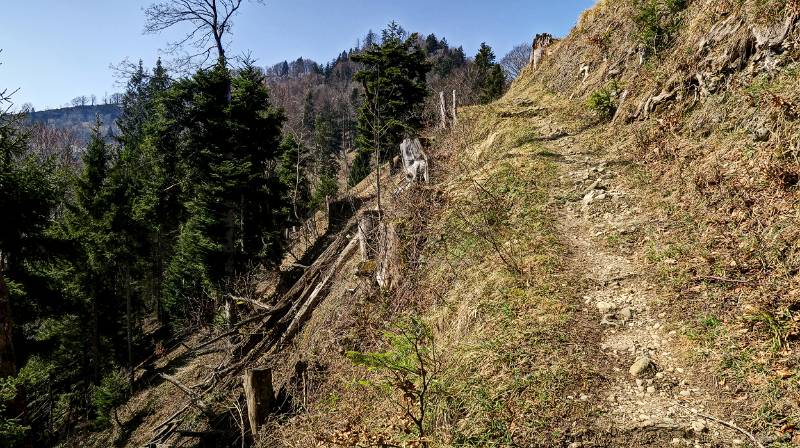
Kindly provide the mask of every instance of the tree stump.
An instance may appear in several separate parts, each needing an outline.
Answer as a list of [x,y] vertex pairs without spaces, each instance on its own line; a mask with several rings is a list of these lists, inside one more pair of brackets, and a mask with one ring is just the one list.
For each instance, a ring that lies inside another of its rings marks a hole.
[[362,261],[367,261],[374,260],[379,252],[378,247],[379,238],[380,212],[377,210],[364,210],[359,217],[358,222],[358,234],[359,244]]
[[445,100],[444,92],[440,90],[439,94],[440,98],[440,128],[444,130],[447,126],[447,118]]
[[263,423],[267,415],[273,410],[275,398],[272,382],[272,372],[270,368],[256,368],[246,370],[244,376],[244,388],[247,407],[248,418],[252,437],[255,439],[258,432],[258,426]]
[[536,34],[533,41],[531,54],[529,64],[533,65],[534,69],[537,69],[542,59],[546,56],[547,48],[555,42],[555,39],[548,33]]

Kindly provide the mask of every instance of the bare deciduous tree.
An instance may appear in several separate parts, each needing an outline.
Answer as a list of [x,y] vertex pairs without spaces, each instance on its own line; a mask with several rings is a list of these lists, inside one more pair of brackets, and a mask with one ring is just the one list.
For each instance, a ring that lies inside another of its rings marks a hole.
[[529,44],[519,44],[511,50],[501,59],[500,64],[508,79],[515,79],[523,69],[529,64],[531,52],[531,48]]
[[[195,52],[185,55],[181,61],[184,65],[193,65],[202,66],[209,60],[213,52],[217,53],[218,61],[226,64],[226,45],[225,38],[229,34],[233,24],[231,20],[240,8],[244,0],[172,0],[151,4],[145,11],[146,18],[145,33],[157,33],[177,25],[185,24],[192,27],[181,40],[170,44],[169,52],[175,53],[186,46],[194,48]],[[263,4],[263,0],[250,0],[254,2]],[[199,60],[198,64],[192,63]]]
[[109,102],[110,104],[119,105],[122,103],[123,94],[119,93],[115,93],[109,96]]
[[74,98],[71,102],[72,106],[77,107],[81,106],[85,106],[89,103],[89,99],[88,97],[84,95],[80,95],[80,96]]
[[[12,90],[14,91],[10,91],[6,88],[1,90],[0,91],[0,116],[5,115],[11,108],[13,104],[10,97],[20,89]],[[2,53],[2,49],[0,49],[0,53]]]
[[78,151],[81,146],[81,139],[77,132],[73,129],[61,129],[42,123],[32,123],[26,127],[28,137],[28,145],[30,152],[36,155],[42,161],[50,159],[55,160],[57,164],[64,166],[77,167],[79,163]]

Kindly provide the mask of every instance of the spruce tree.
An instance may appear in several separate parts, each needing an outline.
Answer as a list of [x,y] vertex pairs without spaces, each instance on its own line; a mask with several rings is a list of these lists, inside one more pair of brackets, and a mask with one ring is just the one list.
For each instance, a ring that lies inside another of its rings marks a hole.
[[482,104],[486,104],[502,96],[505,84],[505,76],[499,64],[495,63],[496,57],[491,47],[485,43],[482,43],[478,52],[475,57],[475,63],[478,73],[475,87],[477,91],[479,100]]
[[75,183],[75,200],[70,206],[71,213],[67,221],[69,236],[79,250],[80,258],[75,260],[79,273],[77,277],[77,286],[81,288],[86,305],[90,354],[89,366],[91,370],[91,379],[98,381],[106,362],[103,355],[104,335],[116,332],[118,320],[114,301],[112,280],[114,273],[111,267],[115,260],[117,246],[111,231],[111,223],[113,214],[107,182],[111,158],[111,151],[101,134],[102,124],[98,118],[82,158],[83,168]]
[[[174,188],[177,192],[181,219],[177,226],[174,252],[165,270],[165,292],[168,311],[177,318],[185,319],[189,300],[219,300],[222,285],[235,274],[256,263],[270,263],[277,260],[282,251],[281,231],[287,222],[284,191],[275,172],[283,115],[270,106],[268,92],[263,75],[252,66],[246,66],[233,77],[227,68],[218,65],[211,69],[199,71],[193,78],[178,82],[166,97],[162,109],[165,118],[158,120],[166,131],[165,136],[179,135],[177,142],[166,139],[154,142],[164,160],[168,157],[165,151],[177,151]],[[228,84],[232,95],[227,98]]]
[[59,195],[54,176],[55,167],[49,160],[44,163],[26,151],[27,135],[19,131],[19,124],[11,115],[0,113],[0,209],[7,211],[0,223],[0,445],[11,447],[32,442],[30,423],[27,419],[24,378],[17,377],[17,373],[31,355],[30,334],[23,328],[39,321],[38,302],[45,296],[53,293],[48,288],[49,283],[42,271],[43,262],[49,258],[52,245],[46,233]]
[[279,155],[276,171],[277,181],[283,193],[283,201],[285,213],[292,225],[302,224],[297,217],[305,216],[309,206],[310,200],[309,182],[306,174],[308,167],[306,162],[300,158],[302,151],[301,145],[290,132],[282,140],[278,150]]
[[352,58],[355,62],[361,63],[364,67],[354,77],[364,88],[365,96],[358,113],[356,144],[358,153],[351,169],[349,183],[353,185],[365,177],[369,173],[372,154],[378,152],[380,160],[375,160],[376,164],[399,152],[399,145],[405,137],[414,136],[422,126],[422,117],[421,108],[427,93],[426,76],[429,66],[425,59],[425,54],[417,44],[419,37],[415,34],[402,41],[399,36],[405,33],[400,26],[393,22],[388,29],[383,31],[384,41],[381,46],[366,50]]
[[282,256],[283,242],[280,235],[288,217],[282,213],[282,193],[277,182],[273,167],[279,154],[278,150],[284,118],[282,113],[271,106],[265,78],[253,65],[246,65],[233,80],[233,92],[229,114],[229,125],[231,129],[231,146],[233,150],[233,163],[238,165],[238,173],[234,179],[237,184],[225,190],[237,205],[236,216],[238,223],[235,238],[237,242],[237,270],[242,270],[252,263],[274,263]]

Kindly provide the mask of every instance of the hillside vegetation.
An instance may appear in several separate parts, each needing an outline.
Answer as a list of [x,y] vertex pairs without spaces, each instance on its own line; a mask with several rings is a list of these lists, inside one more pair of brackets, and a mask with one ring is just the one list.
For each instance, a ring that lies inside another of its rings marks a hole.
[[[797,297],[797,130],[797,3],[779,1],[618,1],[602,1],[582,16],[572,33],[552,47],[539,70],[527,69],[498,103],[470,108],[456,129],[437,136],[435,198],[423,229],[424,247],[407,267],[407,284],[359,304],[369,310],[343,325],[359,328],[359,345],[332,334],[325,341],[339,348],[321,352],[320,330],[339,315],[316,315],[297,348],[303,361],[321,366],[300,414],[274,422],[282,445],[406,446],[693,446],[793,446],[800,444],[796,342],[800,320]],[[431,331],[422,338],[436,357],[411,355],[395,335],[413,317]],[[349,357],[367,369],[356,369],[345,354],[352,349],[369,355]],[[416,425],[425,390],[424,425]],[[419,368],[436,378],[426,387]],[[418,216],[416,207],[402,216]]]
[[[581,16],[570,34],[546,48],[539,66],[525,68],[499,100],[492,73],[500,73],[487,46],[476,58],[487,62],[476,70],[483,87],[472,94],[478,104],[459,108],[446,130],[422,125],[420,107],[434,110],[423,86],[430,59],[421,52],[419,36],[391,38],[339,63],[349,71],[352,61],[362,63],[363,101],[355,123],[357,151],[342,156],[344,167],[360,156],[360,174],[337,173],[342,195],[299,217],[296,203],[298,182],[277,173],[287,192],[294,188],[295,204],[283,197],[285,222],[311,229],[303,239],[276,240],[289,249],[274,261],[279,268],[251,270],[234,293],[217,294],[214,304],[251,312],[236,322],[212,306],[213,324],[191,326],[155,343],[154,354],[130,371],[134,386],[123,404],[98,389],[107,424],[80,430],[66,440],[68,446],[125,446],[396,447],[783,447],[800,446],[800,359],[795,347],[800,336],[799,153],[800,108],[800,3],[775,0],[602,0]],[[371,141],[382,84],[401,84],[416,104],[392,104],[423,136],[431,182],[409,182],[390,161],[403,132],[399,128]],[[250,432],[242,375],[256,367],[270,369],[269,414]],[[302,88],[302,78],[275,88],[287,104],[293,100],[296,126],[307,126],[305,110],[320,112],[314,98],[337,97],[335,89],[313,83],[303,107],[292,92]],[[300,173],[299,146],[285,140],[273,165]],[[412,66],[406,79],[381,69],[394,60]],[[252,84],[258,92],[267,80],[254,71]],[[372,222],[377,230],[365,237],[364,224]]]

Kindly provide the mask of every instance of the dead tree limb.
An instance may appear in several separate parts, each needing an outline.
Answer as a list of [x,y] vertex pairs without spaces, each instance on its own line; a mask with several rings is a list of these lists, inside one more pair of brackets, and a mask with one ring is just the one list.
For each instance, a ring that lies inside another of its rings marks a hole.
[[750,439],[756,447],[760,448],[764,448],[764,445],[759,442],[753,434],[747,431],[731,422],[727,422],[710,415],[699,412],[697,412],[697,415],[704,418],[715,422],[731,429],[733,429],[744,435]]
[[177,425],[173,425],[173,421],[191,407],[191,403],[186,405],[174,413],[152,430],[154,434],[152,438],[144,445],[148,447],[155,445],[169,437],[177,428]]
[[272,310],[271,306],[256,300],[244,297],[236,296],[229,294],[230,298],[236,301],[240,301],[248,303],[262,309],[267,310]]
[[248,324],[259,320],[269,316],[275,313],[275,310],[269,310],[271,311],[262,312],[255,315],[247,319],[243,320],[239,322],[230,330],[215,337],[190,349],[193,353],[216,342],[226,337],[231,336],[239,331],[241,327]]
[[168,381],[180,389],[191,401],[191,403],[203,412],[207,414],[209,410],[208,406],[188,387],[182,383],[174,377],[166,374],[161,373],[159,376],[164,379]]

